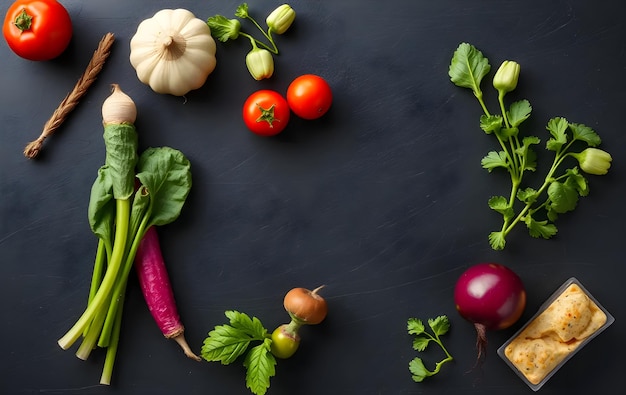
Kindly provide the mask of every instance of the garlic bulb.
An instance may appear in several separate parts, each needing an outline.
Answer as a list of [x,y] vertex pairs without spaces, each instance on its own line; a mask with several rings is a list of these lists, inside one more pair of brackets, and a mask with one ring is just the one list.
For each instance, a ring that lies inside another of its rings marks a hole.
[[112,84],[112,92],[110,96],[106,98],[102,105],[102,116],[103,124],[134,124],[137,114],[137,109],[133,100],[125,93],[121,90],[118,84]]
[[216,65],[216,46],[209,27],[207,23],[197,18],[190,11],[183,9],[164,9],[159,11],[152,17],[141,22],[130,43],[130,61],[135,70],[140,81],[150,86],[155,92],[182,96],[192,90],[200,88],[214,69]]

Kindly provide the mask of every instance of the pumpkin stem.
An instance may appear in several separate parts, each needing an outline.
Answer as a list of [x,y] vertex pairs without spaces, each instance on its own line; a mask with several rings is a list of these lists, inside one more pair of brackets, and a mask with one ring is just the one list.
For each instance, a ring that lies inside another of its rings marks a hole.
[[183,36],[171,34],[166,35],[162,36],[160,41],[162,53],[165,59],[169,61],[175,60],[181,57],[185,52],[186,46],[186,42]]

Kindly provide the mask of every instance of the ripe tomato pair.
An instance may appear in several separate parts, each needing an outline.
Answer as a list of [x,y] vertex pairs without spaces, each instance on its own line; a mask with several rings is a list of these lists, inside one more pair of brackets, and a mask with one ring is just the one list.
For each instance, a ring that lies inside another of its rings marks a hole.
[[286,98],[276,91],[270,90],[262,90],[255,92],[246,99],[243,108],[243,118],[246,125],[253,133],[264,136],[273,136],[283,131],[287,125],[292,111],[301,118],[309,120],[320,118],[329,110],[332,102],[332,92],[328,83],[321,77],[309,73],[296,78],[288,87]]
[[71,19],[66,9],[56,0],[16,0],[7,11],[3,26],[3,35],[9,46],[17,55],[28,60],[39,61],[49,60],[57,57],[67,48],[73,33]]

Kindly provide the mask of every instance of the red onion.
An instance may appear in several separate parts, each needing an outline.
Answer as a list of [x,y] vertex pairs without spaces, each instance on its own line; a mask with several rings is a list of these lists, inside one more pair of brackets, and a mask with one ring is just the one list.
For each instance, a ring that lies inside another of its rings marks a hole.
[[495,263],[482,263],[473,266],[466,270],[457,281],[454,292],[454,299],[457,310],[462,317],[473,323],[477,332],[477,341],[476,345],[478,352],[477,362],[483,357],[487,344],[486,330],[498,330],[507,328],[514,324],[521,316],[526,304],[526,294],[524,286],[519,276],[506,266]]

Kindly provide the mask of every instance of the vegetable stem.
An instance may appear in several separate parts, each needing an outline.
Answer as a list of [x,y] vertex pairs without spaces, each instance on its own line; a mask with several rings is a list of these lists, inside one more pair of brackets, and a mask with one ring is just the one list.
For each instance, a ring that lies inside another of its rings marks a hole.
[[132,268],[137,249],[145,232],[147,222],[148,222],[149,215],[145,215],[143,218],[138,230],[134,232],[135,236],[128,252],[126,256],[126,260],[121,268],[119,279],[114,286],[111,300],[106,317],[98,345],[101,347],[106,347],[110,341],[110,336],[113,329],[114,323],[117,318],[117,311],[123,300],[123,297],[126,291],[128,276]]
[[[255,39],[255,41],[263,46],[275,54],[278,55],[278,49],[272,37],[270,28],[267,32],[257,23],[257,22],[254,18],[250,17],[246,12],[245,18],[251,21],[257,28],[265,37],[271,44],[273,48],[270,48],[263,43],[258,40]],[[248,36],[244,33],[240,33],[240,34]]]
[[[122,317],[123,315],[123,303],[121,303],[120,307],[117,311],[115,322],[110,341],[107,348],[103,370],[101,375],[100,384],[106,385],[110,385],[116,356],[119,344]],[[122,302],[126,295],[121,295]]]
[[266,49],[276,55],[278,55],[279,54],[278,49],[272,40],[271,42],[273,46],[271,47],[269,46],[265,43],[257,39],[246,33],[242,32],[238,34],[247,38],[251,41],[253,48],[255,48],[258,46],[262,47],[262,48]]
[[63,349],[67,349],[72,346],[81,335],[97,313],[103,306],[110,295],[115,283],[124,257],[125,247],[128,230],[131,202],[127,199],[118,199],[116,202],[116,221],[115,240],[112,253],[111,260],[100,286],[91,303],[87,307],[81,316],[71,329],[57,342]]
[[95,347],[101,332],[102,326],[105,319],[107,310],[101,308],[97,313],[90,325],[85,331],[86,333],[82,342],[77,350],[76,355],[79,359],[86,360],[89,356],[91,352]]
[[473,90],[474,94],[478,101],[483,111],[486,116],[491,116],[491,115],[484,101],[482,91],[478,88]]
[[[536,196],[540,196],[550,185],[554,180],[553,176],[556,171],[563,160],[569,154],[561,155],[560,153],[556,153],[553,163],[549,171],[544,179],[544,181],[540,188],[536,191]],[[536,199],[531,202],[527,202],[523,208],[515,218],[512,222],[505,221],[502,228],[502,232],[504,236],[508,235],[515,226],[518,223],[530,212]],[[511,199],[511,207],[515,195],[512,194]],[[541,207],[541,206],[534,210],[535,211]],[[546,201],[544,204],[548,203]]]

